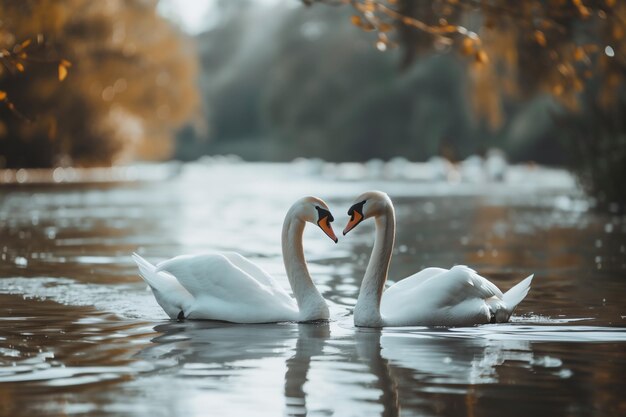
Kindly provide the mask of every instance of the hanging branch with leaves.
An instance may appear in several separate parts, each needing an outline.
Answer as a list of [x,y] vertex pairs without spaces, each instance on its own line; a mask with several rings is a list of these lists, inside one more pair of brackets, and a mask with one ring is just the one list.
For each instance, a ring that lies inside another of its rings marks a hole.
[[626,71],[626,44],[623,37],[626,32],[626,3],[613,0],[534,0],[515,2],[504,0],[437,0],[430,2],[420,2],[412,0],[304,0],[305,4],[319,3],[351,6],[355,12],[351,19],[352,24],[367,32],[376,33],[375,47],[382,51],[401,45],[404,50],[403,68],[416,59],[417,54],[432,49],[439,51],[451,50],[470,58],[469,78],[475,89],[471,97],[478,111],[487,115],[492,126],[496,127],[501,123],[500,94],[526,95],[538,92],[548,92],[570,109],[578,108],[580,95],[591,80],[601,84],[597,99],[607,107],[614,103],[615,89],[622,85]]

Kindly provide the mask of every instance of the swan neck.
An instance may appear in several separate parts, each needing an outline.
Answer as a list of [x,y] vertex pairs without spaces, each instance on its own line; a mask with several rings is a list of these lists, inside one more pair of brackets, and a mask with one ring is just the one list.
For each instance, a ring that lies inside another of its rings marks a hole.
[[380,304],[382,295],[387,277],[395,239],[395,214],[392,204],[388,203],[385,210],[382,214],[375,217],[376,236],[374,246],[371,255],[361,286],[354,312],[354,321],[356,326],[371,327],[379,327],[383,326],[383,319],[380,313]]
[[296,217],[291,209],[287,215],[283,226],[282,237],[282,248],[284,264],[289,282],[295,299],[299,308],[299,320],[302,321],[325,319],[329,317],[328,308],[323,298],[315,286],[308,270],[304,255],[303,243],[302,242],[305,225],[304,221]]

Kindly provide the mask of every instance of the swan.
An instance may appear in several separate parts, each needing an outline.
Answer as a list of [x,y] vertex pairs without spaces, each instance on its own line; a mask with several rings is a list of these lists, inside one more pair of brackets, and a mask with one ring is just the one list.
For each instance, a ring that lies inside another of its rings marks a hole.
[[533,275],[524,279],[504,294],[492,283],[465,265],[458,265],[448,270],[442,268],[430,267],[399,281],[384,291],[395,238],[395,214],[393,205],[387,194],[377,191],[370,191],[359,196],[347,213],[351,217],[343,232],[344,236],[364,220],[374,216],[376,224],[376,241],[361,286],[354,312],[354,322],[356,326],[366,327],[427,326],[464,326],[507,321],[516,307],[525,297],[529,290]]
[[171,319],[203,319],[242,323],[267,323],[272,322],[325,320],[329,318],[328,306],[311,279],[304,256],[302,238],[306,222],[316,223],[336,244],[337,238],[330,224],[334,219],[325,202],[316,197],[305,197],[296,201],[287,212],[282,228],[282,253],[287,274],[295,299],[290,296],[272,276],[236,252],[218,252],[195,255],[182,255],[162,262],[154,266],[136,253],[132,255],[145,282],[150,286],[157,301]]

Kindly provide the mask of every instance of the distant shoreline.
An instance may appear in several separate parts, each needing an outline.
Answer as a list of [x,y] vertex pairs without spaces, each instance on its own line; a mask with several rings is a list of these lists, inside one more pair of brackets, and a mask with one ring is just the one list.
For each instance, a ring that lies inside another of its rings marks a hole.
[[52,185],[69,184],[73,185],[88,184],[102,184],[148,182],[168,180],[177,176],[181,170],[181,163],[164,163],[162,164],[146,164],[142,165],[86,168],[72,167],[38,168],[0,169],[0,187],[9,186]]

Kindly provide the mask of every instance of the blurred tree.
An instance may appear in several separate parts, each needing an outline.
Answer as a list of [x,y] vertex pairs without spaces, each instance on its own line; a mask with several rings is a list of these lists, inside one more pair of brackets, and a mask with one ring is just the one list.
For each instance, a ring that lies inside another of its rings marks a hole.
[[204,125],[202,129],[194,128],[186,129],[179,134],[175,156],[183,160],[196,159],[203,153],[236,153],[248,159],[273,159],[276,155],[269,148],[262,125],[261,110],[261,100],[266,80],[273,69],[281,64],[272,53],[273,44],[283,41],[274,37],[276,26],[281,24],[286,12],[284,7],[269,8],[252,0],[213,0],[213,24],[196,38],[201,66],[200,82],[201,94],[206,104],[204,108]]
[[106,165],[138,155],[147,158],[161,158],[170,154],[172,131],[189,118],[198,103],[195,81],[197,64],[192,43],[155,12],[156,0],[110,0],[105,2],[84,0],[30,0],[16,1],[2,0],[0,6],[0,49],[5,57],[11,54],[12,63],[5,59],[0,70],[0,91],[4,93],[5,106],[0,104],[0,167],[45,167],[59,165]]
[[[553,97],[571,116],[559,118],[558,130],[571,133],[562,142],[570,150],[582,180],[603,205],[617,202],[626,209],[626,197],[614,174],[621,171],[626,164],[623,138],[626,134],[622,101],[626,98],[626,2],[614,0],[535,0],[521,1],[493,0],[436,0],[431,2],[411,0],[303,0],[304,4],[323,3],[338,5],[350,5],[355,13],[350,18],[352,23],[365,31],[374,33],[373,45],[382,52],[399,44],[403,51],[400,67],[407,69],[423,53],[456,51],[459,55],[467,57],[469,96],[474,113],[483,118],[493,130],[502,127],[505,121],[507,99],[529,99],[543,94]],[[564,136],[557,131],[552,136]]]
[[252,2],[227,0],[219,12],[224,19],[197,38],[203,70],[201,77],[202,94],[207,102],[205,118],[209,127],[209,137],[203,140],[190,129],[180,134],[176,156],[182,159],[195,159],[202,153],[235,153],[249,160],[286,160],[303,156],[339,161],[401,156],[424,161],[447,143],[461,158],[490,146],[494,136],[469,118],[462,80],[463,73],[456,57],[433,56],[399,74],[396,67],[399,51],[381,55],[353,26],[341,24],[351,16],[347,9],[337,11],[330,8],[293,8],[260,6]]
[[469,78],[473,89],[470,96],[474,103],[474,109],[495,128],[502,123],[502,102],[504,95],[526,97],[538,93],[547,93],[552,95],[568,108],[574,110],[579,106],[580,93],[588,86],[595,86],[597,95],[595,99],[606,109],[617,102],[616,88],[622,86],[626,70],[626,3],[615,0],[539,0],[512,2],[505,0],[437,0],[429,3],[412,0],[302,0],[307,4],[317,3],[350,4],[356,12],[351,18],[352,23],[365,31],[376,33],[375,46],[382,51],[400,44],[403,49],[402,67],[407,68],[421,53],[433,51],[445,52],[453,49],[470,58]]

